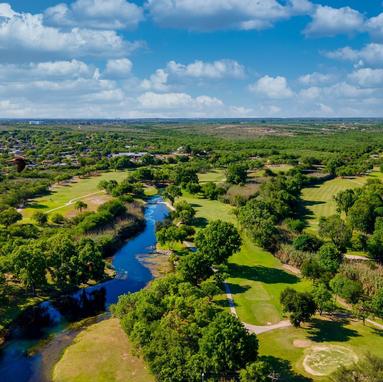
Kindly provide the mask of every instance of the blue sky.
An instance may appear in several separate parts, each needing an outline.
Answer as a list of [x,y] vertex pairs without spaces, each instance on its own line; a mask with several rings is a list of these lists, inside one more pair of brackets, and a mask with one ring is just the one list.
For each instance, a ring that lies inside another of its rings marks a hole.
[[296,0],[94,0],[54,1],[50,0],[15,0],[0,4],[0,117],[63,118],[218,117],[383,117],[383,11],[382,0],[323,1]]

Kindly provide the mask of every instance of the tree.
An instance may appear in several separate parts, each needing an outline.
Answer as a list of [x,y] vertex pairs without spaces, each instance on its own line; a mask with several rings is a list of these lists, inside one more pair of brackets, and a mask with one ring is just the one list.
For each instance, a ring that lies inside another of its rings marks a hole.
[[65,219],[63,215],[58,213],[56,213],[51,216],[51,221],[52,223],[60,225],[65,223]]
[[353,314],[357,319],[362,320],[364,326],[365,324],[365,320],[369,317],[372,312],[371,302],[367,300],[363,299],[362,299],[357,302],[357,303],[353,305],[353,309],[352,310]]
[[75,202],[74,207],[75,209],[80,211],[80,213],[85,209],[89,208],[88,207],[88,205],[84,202],[80,200]]
[[181,188],[177,186],[173,185],[168,185],[170,186],[166,187],[164,194],[171,202],[173,204],[176,198],[182,196]]
[[103,260],[101,252],[99,248],[92,239],[87,238],[81,240],[78,245],[78,261],[80,266],[77,271],[79,282],[87,282],[89,279],[97,281],[103,277],[105,264]]
[[334,197],[335,201],[337,205],[337,211],[340,213],[344,212],[347,216],[350,209],[356,201],[357,197],[353,189],[346,189],[348,190],[341,191],[336,195]]
[[180,222],[184,224],[191,224],[193,221],[196,212],[194,208],[186,201],[183,200],[178,202],[174,204],[175,210],[172,214],[172,215],[175,219],[179,219]]
[[296,327],[299,327],[301,323],[309,320],[311,316],[315,313],[316,309],[316,305],[314,301],[312,296],[308,293],[301,293],[291,288],[287,288],[280,294],[280,301],[284,312],[289,313],[290,322]]
[[194,285],[198,285],[202,281],[207,279],[213,274],[212,265],[209,259],[205,256],[199,253],[193,253],[188,255],[180,257],[179,263],[177,269],[186,281],[188,281]]
[[334,244],[328,243],[323,245],[322,245],[318,252],[318,260],[319,264],[323,270],[332,274],[335,274],[339,268],[343,260],[343,257],[341,253]]
[[268,382],[273,381],[270,379],[270,375],[273,371],[271,366],[265,362],[261,361],[256,361],[246,366],[246,368],[240,371],[240,382]]
[[29,243],[31,244],[21,246],[15,249],[11,256],[12,256],[12,267],[15,274],[23,283],[27,289],[31,289],[33,294],[35,294],[36,288],[46,285],[46,258],[40,247],[35,243]]
[[333,302],[332,298],[332,294],[325,283],[321,282],[317,284],[313,287],[312,293],[313,299],[319,311],[320,315],[322,315],[323,311],[331,312],[335,307],[335,305]]
[[353,205],[350,209],[348,215],[349,220],[353,228],[361,231],[365,233],[371,233],[374,227],[374,205],[370,204],[368,200],[358,199]]
[[347,247],[350,242],[352,235],[352,229],[343,221],[339,215],[333,215],[329,217],[321,217],[319,221],[319,234],[322,238],[330,240],[340,251],[345,252]]
[[247,179],[247,166],[246,166],[242,164],[238,164],[234,163],[229,165],[226,172],[226,179],[228,183],[235,184],[245,184]]
[[299,236],[293,241],[293,245],[296,250],[298,250],[308,252],[315,252],[321,247],[322,243],[320,239],[313,235],[307,234],[303,234]]
[[330,282],[330,286],[333,291],[338,295],[343,298],[348,302],[353,304],[357,303],[363,292],[362,284],[358,281],[349,279],[349,278],[341,274],[337,274]]
[[48,218],[46,214],[40,211],[36,211],[32,216],[32,218],[38,225],[42,226],[48,223]]
[[370,259],[371,258],[376,261],[380,263],[383,263],[383,218],[381,217],[377,217],[375,225],[375,229],[373,233],[369,238],[367,242],[367,248]]
[[15,208],[8,208],[0,212],[0,224],[4,225],[4,226],[8,227],[13,224],[22,219],[22,214],[18,212]]
[[373,312],[378,316],[381,317],[383,317],[383,288],[380,288],[377,293],[373,296],[371,305],[372,305]]
[[209,223],[207,227],[198,232],[195,239],[195,243],[200,253],[206,255],[213,264],[218,264],[225,263],[229,257],[240,249],[241,243],[241,239],[238,231],[233,224],[217,220]]
[[207,327],[203,329],[202,336],[199,342],[200,350],[200,354],[206,371],[222,378],[228,376],[232,376],[233,373],[242,368],[247,364],[256,360],[258,352],[258,340],[254,334],[249,334],[241,322],[235,317],[225,312],[222,312],[217,314]]

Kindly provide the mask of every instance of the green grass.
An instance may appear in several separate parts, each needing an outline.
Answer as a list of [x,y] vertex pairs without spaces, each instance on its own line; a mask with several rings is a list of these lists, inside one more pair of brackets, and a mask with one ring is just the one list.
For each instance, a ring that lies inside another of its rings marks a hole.
[[335,195],[341,191],[361,187],[366,183],[367,179],[372,178],[382,178],[382,174],[375,171],[367,176],[362,177],[344,178],[336,178],[315,186],[303,189],[302,194],[302,198],[304,201],[304,207],[306,211],[306,216],[309,225],[308,230],[315,232],[318,228],[319,220],[322,216],[326,217],[336,213],[336,204],[334,198]]
[[278,323],[282,318],[282,310],[279,301],[280,293],[287,287],[291,287],[300,291],[310,290],[311,282],[300,278],[284,270],[279,260],[275,258],[272,254],[255,245],[246,235],[242,235],[243,239],[243,244],[240,252],[232,256],[229,260],[230,277],[227,280],[231,290],[239,318],[246,323],[257,325],[265,325],[269,323]]
[[133,355],[133,348],[128,338],[121,328],[118,319],[113,318],[101,322],[91,326],[79,334],[75,339],[73,344],[66,349],[60,361],[55,365],[53,373],[53,382],[124,382],[128,381],[143,382],[154,382],[154,378],[147,369],[143,360]]
[[[285,362],[290,363],[293,370],[297,373],[311,378],[316,381],[329,381],[328,377],[321,377],[310,375],[304,370],[303,361],[306,355],[311,353],[313,347],[320,345],[335,345],[348,348],[360,358],[364,356],[368,351],[380,357],[383,357],[382,332],[371,326],[363,326],[362,322],[349,321],[327,320],[321,317],[317,316],[310,325],[306,325],[306,328],[288,328],[271,331],[258,336],[260,344],[260,355],[268,357],[277,364]],[[304,381],[306,380],[292,375],[287,381]],[[305,347],[299,347],[298,341],[306,342]]]
[[49,211],[60,213],[64,215],[70,215],[74,210],[74,204],[68,205],[66,204],[73,200],[73,199],[85,201],[89,206],[89,210],[96,209],[98,205],[108,200],[108,197],[104,191],[100,191],[97,186],[101,180],[112,180],[121,181],[127,177],[127,172],[121,171],[114,172],[103,173],[98,176],[89,177],[84,179],[76,178],[68,185],[55,185],[53,186],[50,194],[31,200],[28,207],[22,211],[25,220],[28,220],[32,216],[35,211],[40,211],[45,213],[49,213]]
[[217,183],[221,183],[225,181],[226,179],[225,170],[221,169],[214,169],[204,173],[200,173],[198,174],[199,182],[201,183],[212,182]]
[[[242,233],[243,244],[240,252],[232,256],[229,260],[229,270],[230,276],[227,280],[231,289],[239,318],[248,323],[258,325],[264,325],[270,322],[275,323],[281,320],[282,316],[279,296],[282,290],[289,286],[301,291],[309,289],[311,284],[309,281],[300,279],[282,269],[282,264],[272,254],[256,246],[246,235]],[[205,226],[209,221],[218,219],[237,224],[236,218],[233,212],[234,207],[220,202],[197,198],[187,194],[183,199],[189,202],[196,209],[197,227]],[[223,294],[219,299],[220,303],[228,305]]]

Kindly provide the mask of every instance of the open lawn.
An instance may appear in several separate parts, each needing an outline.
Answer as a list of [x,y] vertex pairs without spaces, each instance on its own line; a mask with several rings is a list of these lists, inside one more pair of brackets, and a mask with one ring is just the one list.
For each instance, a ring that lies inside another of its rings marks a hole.
[[154,381],[154,377],[151,375],[142,359],[137,357],[132,354],[133,348],[128,338],[121,328],[118,319],[112,318],[93,325],[80,333],[75,339],[73,344],[66,349],[61,359],[55,366],[53,373],[53,382],[124,382],[128,381],[141,382],[149,382]]
[[98,189],[98,185],[101,180],[112,180],[121,181],[127,177],[127,172],[121,171],[114,172],[101,173],[100,175],[82,179],[76,178],[64,185],[55,184],[52,188],[50,194],[31,200],[27,208],[21,211],[26,221],[32,216],[35,211],[40,211],[46,213],[58,212],[66,216],[71,216],[75,214],[74,205],[76,201],[81,200],[88,204],[88,210],[96,210],[99,205],[109,200],[110,196],[103,191]]
[[212,182],[217,183],[221,183],[225,181],[226,179],[225,171],[222,169],[213,169],[205,173],[200,173],[198,174],[199,182],[201,183]]
[[[330,378],[311,374],[304,367],[304,362],[306,358],[306,366],[311,367],[316,374],[326,374],[332,371],[336,365],[330,362],[323,363],[323,358],[330,357],[331,361],[335,359],[343,363],[349,362],[355,355],[360,359],[367,351],[383,358],[382,332],[371,326],[365,326],[360,322],[345,320],[332,320],[318,316],[303,328],[288,328],[276,330],[259,335],[260,349],[260,354],[274,361],[276,369],[281,368],[283,375],[290,376],[286,381],[296,382],[309,380],[328,382]],[[289,362],[294,372],[288,372],[284,369]],[[294,376],[295,372],[310,378],[306,379]]]
[[[229,260],[229,270],[230,276],[227,280],[233,296],[239,318],[249,324],[262,325],[279,322],[282,318],[281,309],[279,302],[279,298],[280,292],[288,286],[301,290],[306,290],[310,288],[311,283],[285,271],[282,266],[279,260],[275,258],[272,254],[258,247],[244,234],[242,234],[243,244],[240,252],[232,256]],[[195,207],[197,211],[197,226],[206,225],[209,221],[218,219],[236,224],[236,219],[231,206],[220,202],[201,199],[188,195],[183,198]],[[221,296],[220,301],[223,304],[227,304],[225,296]]]
[[279,260],[275,258],[272,254],[255,245],[250,238],[243,234],[243,244],[240,252],[232,256],[229,260],[230,277],[227,280],[231,290],[239,317],[243,321],[250,324],[259,325],[275,324],[282,319],[282,312],[279,300],[280,293],[287,287],[291,287],[300,291],[308,290],[311,286],[311,282],[307,280],[303,280],[296,276],[284,270]]
[[302,194],[302,198],[304,201],[304,208],[306,217],[309,225],[308,230],[312,232],[318,230],[319,218],[323,216],[329,216],[336,213],[336,204],[334,200],[334,196],[341,191],[360,187],[364,185],[369,178],[382,178],[382,173],[374,171],[370,175],[362,177],[336,178],[308,188],[303,189]]

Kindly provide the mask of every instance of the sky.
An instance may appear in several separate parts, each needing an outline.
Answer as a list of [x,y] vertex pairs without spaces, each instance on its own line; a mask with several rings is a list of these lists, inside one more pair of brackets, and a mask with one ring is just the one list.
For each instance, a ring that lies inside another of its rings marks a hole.
[[383,4],[382,0],[112,0],[15,0],[0,4],[0,118],[179,118],[316,117],[383,117]]

